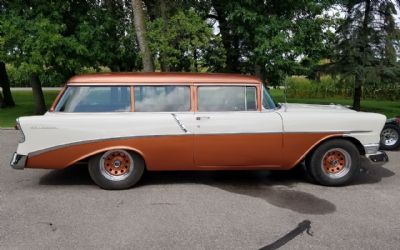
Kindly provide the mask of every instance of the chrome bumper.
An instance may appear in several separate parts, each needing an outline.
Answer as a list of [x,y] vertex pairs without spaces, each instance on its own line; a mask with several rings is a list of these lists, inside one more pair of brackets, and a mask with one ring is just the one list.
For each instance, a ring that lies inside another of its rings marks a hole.
[[379,148],[379,143],[372,143],[374,144],[369,144],[363,145],[365,150],[365,158],[367,158],[371,164],[376,165],[382,164],[389,161],[387,154],[383,151],[380,151]]
[[387,155],[384,151],[379,151],[374,154],[367,154],[365,155],[368,160],[369,160],[371,164],[381,164],[389,161],[389,159]]
[[27,158],[28,157],[24,155],[20,155],[16,153],[15,152],[10,163],[11,167],[15,169],[24,169],[26,162]]

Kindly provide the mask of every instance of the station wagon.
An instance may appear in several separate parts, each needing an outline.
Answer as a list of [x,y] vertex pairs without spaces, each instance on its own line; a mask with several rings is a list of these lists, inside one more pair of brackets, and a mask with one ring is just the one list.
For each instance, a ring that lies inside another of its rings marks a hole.
[[48,112],[42,116],[20,117],[17,121],[20,137],[18,148],[11,161],[11,166],[16,169],[33,168],[62,169],[80,162],[88,162],[89,173],[95,183],[105,189],[123,189],[135,186],[145,171],[198,170],[288,170],[303,162],[314,181],[323,185],[336,186],[350,183],[360,167],[362,157],[380,165],[388,159],[384,152],[379,151],[380,133],[386,120],[385,115],[354,111],[339,105],[276,104],[260,80],[251,76],[230,74],[174,73],[108,73],[75,76],[68,81]]

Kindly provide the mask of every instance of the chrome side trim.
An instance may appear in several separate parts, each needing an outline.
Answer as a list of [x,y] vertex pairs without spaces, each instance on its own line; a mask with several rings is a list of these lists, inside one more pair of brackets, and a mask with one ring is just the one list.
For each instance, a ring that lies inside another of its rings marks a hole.
[[176,114],[172,113],[171,114],[172,116],[177,123],[180,128],[186,133],[190,133],[189,132],[184,125],[182,121],[178,118]]
[[26,164],[27,156],[18,154],[15,152],[11,160],[10,164],[12,168],[21,170],[24,169],[24,168]]
[[353,131],[344,131],[345,134],[358,133],[369,133],[374,131],[368,130],[355,130]]

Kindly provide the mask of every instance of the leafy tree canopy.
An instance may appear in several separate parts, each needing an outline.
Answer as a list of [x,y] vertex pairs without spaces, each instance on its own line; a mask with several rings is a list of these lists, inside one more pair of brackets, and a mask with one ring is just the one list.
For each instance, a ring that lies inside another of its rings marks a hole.
[[212,28],[192,10],[185,11],[181,10],[169,18],[167,26],[163,18],[157,18],[152,21],[148,22],[148,34],[151,50],[157,55],[163,54],[165,62],[169,65],[172,71],[214,71],[218,70],[218,65],[223,65],[224,61],[224,52],[221,48],[221,38],[212,33]]

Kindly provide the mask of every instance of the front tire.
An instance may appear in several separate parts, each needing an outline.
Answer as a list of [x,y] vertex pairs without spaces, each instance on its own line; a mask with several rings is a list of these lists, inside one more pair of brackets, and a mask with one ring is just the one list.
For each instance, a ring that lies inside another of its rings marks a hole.
[[113,150],[110,150],[94,156],[89,161],[89,172],[92,179],[97,185],[104,189],[111,190],[127,189],[135,185],[140,179],[144,171],[144,161],[138,154],[121,149],[117,149]]
[[316,182],[322,185],[331,186],[341,186],[350,183],[359,170],[360,160],[360,153],[354,144],[348,141],[339,139],[335,139],[333,140],[327,141],[318,146],[307,160],[306,163],[307,170]]

